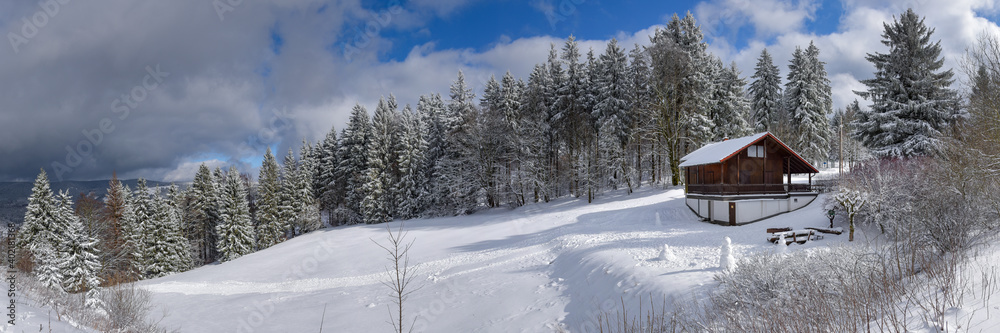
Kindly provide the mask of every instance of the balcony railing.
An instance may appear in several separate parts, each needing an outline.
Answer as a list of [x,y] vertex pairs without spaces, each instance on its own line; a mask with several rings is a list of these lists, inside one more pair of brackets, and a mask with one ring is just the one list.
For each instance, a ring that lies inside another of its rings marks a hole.
[[786,194],[792,192],[812,192],[811,185],[807,184],[690,184],[686,187],[689,193],[720,195],[768,194]]

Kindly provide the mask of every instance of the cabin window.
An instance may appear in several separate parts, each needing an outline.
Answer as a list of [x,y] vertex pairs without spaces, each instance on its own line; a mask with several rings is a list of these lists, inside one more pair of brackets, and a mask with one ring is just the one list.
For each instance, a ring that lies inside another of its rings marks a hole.
[[751,146],[747,148],[748,156],[750,157],[754,157],[761,158],[765,157],[765,147],[763,146],[758,146],[754,145],[756,146]]

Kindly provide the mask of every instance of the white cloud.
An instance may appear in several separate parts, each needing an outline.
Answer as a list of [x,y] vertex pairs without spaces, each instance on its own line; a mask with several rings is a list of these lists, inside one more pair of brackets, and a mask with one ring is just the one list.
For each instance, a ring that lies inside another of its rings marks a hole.
[[[757,59],[762,48],[767,47],[784,76],[787,71],[787,65],[795,46],[806,47],[812,40],[821,51],[820,58],[827,63],[826,68],[831,80],[835,108],[840,108],[858,98],[852,91],[865,89],[858,80],[872,77],[874,68],[864,57],[869,53],[883,53],[888,51],[887,47],[881,44],[881,35],[884,29],[883,23],[888,22],[911,6],[918,15],[926,17],[925,24],[937,30],[931,39],[941,41],[946,68],[952,68],[960,82],[964,76],[960,67],[960,61],[967,47],[973,44],[977,35],[982,31],[1000,32],[996,23],[980,16],[979,12],[993,12],[997,10],[993,1],[983,0],[929,1],[925,0],[906,1],[846,1],[842,4],[844,13],[835,32],[828,34],[820,35],[803,30],[800,20],[809,20],[810,16],[800,12],[791,14],[789,21],[797,23],[788,25],[783,31],[765,20],[749,20],[747,24],[759,31],[775,31],[773,36],[757,36],[747,41],[745,47],[737,49],[726,43],[719,43],[710,46],[710,50],[726,60],[735,60],[746,76],[751,76]],[[700,4],[698,8],[715,9],[736,0],[719,0]],[[765,9],[774,4],[766,0],[760,7]],[[728,36],[711,36],[723,39]],[[957,83],[954,88],[963,88]],[[756,1],[753,7],[758,7]]]
[[710,34],[715,34],[719,31],[729,30],[734,31],[741,26],[748,25],[752,26],[759,37],[767,37],[801,30],[804,26],[806,20],[812,19],[820,4],[814,0],[783,1],[777,0],[758,0],[754,1],[740,0],[719,0],[717,1],[701,2],[695,8],[694,13],[701,23],[704,30]]

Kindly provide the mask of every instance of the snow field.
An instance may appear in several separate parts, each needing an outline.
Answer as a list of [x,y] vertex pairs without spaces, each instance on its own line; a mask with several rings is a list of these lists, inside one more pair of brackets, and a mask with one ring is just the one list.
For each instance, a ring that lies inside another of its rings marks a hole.
[[[551,203],[530,205],[516,210],[496,209],[467,216],[404,221],[408,240],[414,241],[409,260],[417,271],[416,290],[405,304],[405,316],[416,331],[515,332],[587,331],[596,328],[598,315],[619,310],[623,302],[630,312],[637,311],[640,297],[646,305],[651,296],[656,304],[699,295],[714,286],[713,275],[719,271],[720,248],[725,237],[730,236],[735,257],[758,251],[775,251],[775,245],[766,242],[764,228],[822,226],[827,223],[818,200],[804,209],[742,227],[726,227],[702,222],[683,204],[683,190],[677,187],[666,191],[647,187],[631,195],[611,194],[589,205],[576,199],[560,199]],[[210,265],[183,273],[139,283],[154,293],[154,301],[168,312],[161,325],[185,332],[257,332],[318,330],[322,318],[325,331],[348,332],[388,331],[388,289],[381,284],[389,261],[373,241],[385,242],[386,227],[397,228],[399,221],[380,225],[358,225],[320,230],[223,264]],[[793,251],[846,241],[846,235],[789,247]],[[660,253],[666,243],[672,255],[660,261]]]

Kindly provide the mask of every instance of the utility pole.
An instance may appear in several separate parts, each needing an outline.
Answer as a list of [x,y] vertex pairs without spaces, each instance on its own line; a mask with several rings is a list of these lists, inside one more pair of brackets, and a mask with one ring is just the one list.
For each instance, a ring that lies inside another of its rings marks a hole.
[[843,176],[843,121],[844,121],[843,117],[841,117],[839,127],[839,149],[840,151],[839,156],[840,160],[838,164],[839,168],[839,175],[842,180]]

